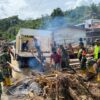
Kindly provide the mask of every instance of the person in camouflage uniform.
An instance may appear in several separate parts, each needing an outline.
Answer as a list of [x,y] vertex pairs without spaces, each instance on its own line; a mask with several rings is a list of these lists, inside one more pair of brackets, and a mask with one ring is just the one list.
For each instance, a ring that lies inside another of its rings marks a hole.
[[2,90],[2,84],[1,84],[4,80],[4,79],[1,69],[1,65],[0,67],[0,100],[1,100]]
[[[3,52],[4,53],[2,57],[2,62],[7,62],[7,61],[11,63],[11,54],[12,54],[10,50],[10,47],[6,46],[5,45]],[[9,69],[11,78],[12,76],[12,69],[10,68]]]
[[7,86],[11,86],[12,82],[11,84],[11,78],[9,65],[8,63],[4,63],[2,67],[2,70],[4,78],[4,85]]

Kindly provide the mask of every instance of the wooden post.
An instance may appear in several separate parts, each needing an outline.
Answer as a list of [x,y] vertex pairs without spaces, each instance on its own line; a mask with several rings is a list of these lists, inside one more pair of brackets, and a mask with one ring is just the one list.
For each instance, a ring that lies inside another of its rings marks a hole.
[[22,43],[22,39],[21,41],[22,37],[22,36],[19,37],[20,41],[20,45],[19,48],[20,46],[19,51],[21,51]]
[[56,73],[56,100],[59,100],[58,88],[58,75]]

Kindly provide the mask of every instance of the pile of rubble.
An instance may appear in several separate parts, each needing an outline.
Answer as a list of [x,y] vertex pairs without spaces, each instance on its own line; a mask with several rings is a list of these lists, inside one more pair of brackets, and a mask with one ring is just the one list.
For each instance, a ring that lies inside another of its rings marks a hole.
[[62,72],[58,72],[57,71],[53,72],[48,74],[50,75],[38,74],[34,72],[33,74],[32,72],[32,76],[19,81],[12,86],[7,90],[7,93],[9,93],[9,95],[12,95],[19,98],[23,98],[20,100],[100,100],[100,85],[99,83],[95,83],[87,82],[85,83],[81,77],[75,74],[71,74],[66,72],[62,74]]

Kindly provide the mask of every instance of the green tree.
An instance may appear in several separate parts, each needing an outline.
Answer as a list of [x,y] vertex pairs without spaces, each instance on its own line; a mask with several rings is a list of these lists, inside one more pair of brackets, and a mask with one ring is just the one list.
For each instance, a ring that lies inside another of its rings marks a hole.
[[91,13],[91,17],[96,18],[98,18],[98,9],[97,5],[93,3],[93,5],[92,3],[90,7]]
[[98,9],[98,19],[100,19],[100,2],[97,7]]
[[52,17],[55,17],[64,16],[64,12],[59,8],[56,9],[55,8],[51,14]]

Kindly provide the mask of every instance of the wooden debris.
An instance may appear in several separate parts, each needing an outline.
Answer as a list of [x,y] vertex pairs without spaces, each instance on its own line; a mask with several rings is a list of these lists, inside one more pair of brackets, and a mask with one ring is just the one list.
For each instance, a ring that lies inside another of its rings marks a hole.
[[[84,82],[82,78],[82,77],[79,76],[75,74],[71,74],[66,72],[67,73],[57,72],[59,71],[55,71],[50,74],[46,75],[39,74],[34,72],[34,75],[35,79],[29,78],[31,79],[26,78],[25,80],[29,80],[29,83],[36,82],[38,84],[42,91],[41,91],[40,95],[37,95],[34,91],[33,89],[33,91],[29,91],[28,96],[28,100],[99,100],[100,96],[96,95],[91,92],[91,89],[92,91],[94,86],[95,88],[95,85],[91,85]],[[16,87],[24,83],[23,82],[23,81],[16,83],[15,85]],[[99,85],[97,88],[99,89]]]

